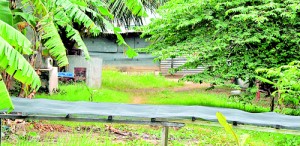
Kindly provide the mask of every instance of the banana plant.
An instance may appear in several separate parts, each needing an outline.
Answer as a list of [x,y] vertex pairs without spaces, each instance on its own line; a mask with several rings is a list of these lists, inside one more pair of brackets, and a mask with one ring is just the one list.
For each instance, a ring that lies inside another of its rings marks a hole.
[[[30,55],[33,51],[30,49],[31,45],[30,41],[21,33],[17,30],[8,24],[0,20],[0,69],[4,71],[22,83],[30,86],[32,90],[38,90],[39,86],[41,85],[39,77],[35,71],[29,63],[22,55]],[[13,106],[6,88],[2,79],[0,76],[0,109],[13,109]]]
[[[137,55],[131,47],[125,42],[123,38],[120,34],[120,28],[116,27],[111,23],[114,17],[110,12],[107,4],[101,1],[91,0],[81,1],[83,0],[23,0],[22,2],[24,7],[31,7],[33,12],[33,16],[37,18],[38,22],[36,23],[37,33],[41,38],[42,44],[45,48],[44,52],[48,52],[51,57],[57,61],[58,66],[64,66],[68,65],[68,60],[66,54],[66,48],[62,38],[63,37],[76,42],[77,48],[82,50],[87,60],[90,58],[87,48],[81,37],[84,33],[85,35],[98,36],[102,32],[106,30],[112,31],[116,34],[118,39],[117,41],[119,45],[123,45],[129,48],[126,52],[128,57],[132,58]],[[140,6],[140,3],[131,3],[127,5],[131,7],[135,4]],[[66,36],[62,36],[62,31],[66,32]],[[137,10],[131,10],[138,15]]]
[[[12,13],[9,8],[9,2],[4,0],[0,0],[0,70],[5,72],[24,84],[31,87],[31,90],[38,90],[41,83],[39,77],[35,71],[32,67],[24,57],[23,55],[29,55],[33,54],[33,50],[31,49],[32,45],[30,41],[19,31],[13,27],[12,28],[13,22],[13,17]],[[8,92],[0,74],[0,110],[5,109],[13,110],[13,106]]]

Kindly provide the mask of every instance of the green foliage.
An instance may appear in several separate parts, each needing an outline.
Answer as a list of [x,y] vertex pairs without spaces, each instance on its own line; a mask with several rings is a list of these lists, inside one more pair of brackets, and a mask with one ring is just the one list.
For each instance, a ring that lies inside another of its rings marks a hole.
[[299,13],[299,0],[294,0],[276,1],[270,0],[260,1],[244,0],[234,1],[220,0],[216,1],[208,0],[173,0],[168,2],[158,10],[160,17],[156,18],[147,26],[142,28],[144,32],[142,36],[147,38],[152,43],[147,50],[160,59],[182,56],[188,58],[188,63],[182,68],[193,68],[199,66],[203,66],[207,68],[203,73],[192,76],[185,79],[197,82],[204,82],[224,83],[224,80],[228,80],[234,77],[246,79],[253,82],[256,75],[255,68],[265,68],[278,67],[294,60],[300,60],[299,43],[300,42],[299,33],[300,20]]
[[[56,0],[56,4],[64,9],[64,11],[69,18],[75,22],[76,22],[83,25],[87,30],[95,36],[100,34],[99,33],[101,32],[101,28],[95,24],[93,20],[83,11],[79,8],[80,6],[71,2],[68,0]],[[81,5],[81,7],[88,7],[88,5],[84,6]]]
[[13,16],[11,10],[9,8],[9,2],[5,0],[0,0],[0,20],[1,20],[10,25],[14,24],[13,23]]
[[[15,17],[16,20],[18,16],[21,20],[21,18],[25,20],[26,22],[32,26],[36,26],[36,22],[38,21],[38,18],[33,15],[29,13],[26,13],[22,12],[22,11],[21,9],[19,13],[18,11],[13,13]],[[16,23],[15,21],[14,23]]]
[[279,98],[279,103],[282,104],[287,105],[291,105],[295,108],[300,105],[299,103],[300,101],[300,63],[299,61],[295,61],[288,64],[289,65],[284,65],[280,67],[267,69],[257,69],[257,71],[260,76],[257,76],[257,78],[264,82],[274,85],[277,89],[278,90],[272,93],[273,96],[280,95]]
[[49,15],[44,16],[40,21],[41,25],[41,27],[39,30],[39,31],[42,35],[42,39],[47,40],[44,44],[44,45],[49,51],[50,55],[56,59],[57,61],[58,66],[65,66],[69,64],[68,61],[66,53],[66,49],[61,39],[57,29],[56,29],[55,25],[52,20],[52,16],[48,14]]
[[1,74],[0,77],[0,96],[1,94],[0,103],[1,103],[0,106],[0,110],[7,109],[11,110],[15,108],[14,107],[11,100],[5,85],[2,79]]
[[31,42],[19,31],[15,29],[11,26],[0,19],[0,37],[3,39],[8,43],[15,49],[20,53],[22,54],[29,55],[33,53],[33,52],[31,48]]
[[299,146],[300,144],[300,139],[297,137],[288,136],[283,138],[277,139],[276,139],[274,143],[276,144],[274,145],[280,145],[284,144],[284,146]]
[[245,145],[246,141],[249,137],[249,135],[245,135],[241,136],[241,139],[239,139],[237,135],[233,130],[232,125],[229,124],[226,120],[226,118],[222,113],[218,112],[217,111],[216,115],[219,122],[225,129],[225,131],[233,136],[238,146],[242,146]]
[[[23,0],[22,2],[25,8],[29,6],[33,8],[34,13],[33,14],[34,17],[28,17],[23,14],[17,14],[32,24],[38,24],[32,27],[39,27],[39,34],[37,35],[42,35],[42,40],[43,44],[51,56],[57,61],[59,66],[64,66],[68,64],[68,61],[65,53],[67,49],[63,43],[62,38],[65,38],[61,35],[66,35],[67,41],[71,40],[76,42],[77,48],[83,50],[86,59],[90,58],[88,50],[81,37],[82,35],[91,36],[97,36],[105,30],[113,31],[117,36],[117,41],[119,45],[123,45],[129,48],[126,52],[127,56],[131,58],[137,56],[137,53],[125,42],[123,38],[120,34],[120,28],[115,27],[110,21],[115,17],[109,12],[113,10],[108,9],[109,6],[105,2],[101,1],[89,0],[85,1],[77,0],[53,0],[49,1],[41,0]],[[126,8],[130,6],[130,10],[134,11],[134,16],[139,18],[141,11],[136,12],[138,7],[138,11],[144,9],[144,8],[139,1],[131,1],[126,4],[117,8],[127,7]],[[41,20],[37,23],[31,22],[34,21]],[[121,10],[120,13],[125,10]],[[132,18],[128,18],[129,21]],[[61,32],[67,32],[65,34]],[[38,19],[31,19],[36,18]]]
[[[27,85],[30,85],[32,90],[37,90],[41,84],[38,76],[35,71],[27,61],[22,55],[23,54],[27,55],[31,55],[33,51],[31,49],[31,42],[21,33],[15,29],[7,23],[3,21],[3,17],[7,16],[9,18],[11,14],[3,12],[4,9],[3,6],[7,7],[10,5],[0,5],[1,8],[0,13],[1,17],[0,18],[0,70],[4,71],[19,81]],[[6,88],[5,83],[4,85],[1,75],[0,77],[0,97],[1,95],[0,102],[0,109],[7,109],[12,110],[13,106]]]
[[77,42],[78,46],[79,49],[83,50],[85,57],[87,60],[90,59],[89,53],[87,48],[80,35],[79,31],[73,28],[72,26],[68,25],[66,27],[66,31],[68,32],[67,35],[67,37],[71,39],[71,40],[75,40]]
[[146,17],[147,15],[146,10],[145,10],[141,1],[142,0],[125,0],[125,5],[129,8],[127,9],[131,10],[134,15]]
[[0,37],[0,68],[5,70],[8,74],[13,76],[16,79],[25,84],[30,85],[31,85],[32,89],[38,89],[40,85],[41,84],[38,76],[35,71],[23,56],[12,47],[6,41]]
[[115,19],[113,20],[119,24],[125,24],[125,26],[130,26],[133,24],[137,26],[143,25],[143,16],[147,16],[147,12],[150,11],[152,12],[167,1],[168,0],[103,0],[104,3],[107,4],[108,9],[110,10],[111,14],[113,14]]

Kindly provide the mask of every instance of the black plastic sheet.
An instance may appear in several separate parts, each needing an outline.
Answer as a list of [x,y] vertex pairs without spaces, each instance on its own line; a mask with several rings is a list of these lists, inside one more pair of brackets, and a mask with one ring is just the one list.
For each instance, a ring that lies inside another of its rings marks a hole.
[[103,116],[116,116],[120,117],[143,118],[161,118],[166,120],[191,119],[200,119],[210,121],[217,121],[216,112],[220,112],[226,116],[227,120],[232,122],[234,121],[240,124],[247,124],[261,126],[265,126],[283,128],[300,130],[300,116],[294,116],[284,115],[272,112],[258,113],[251,113],[235,109],[223,108],[200,106],[159,105],[132,104],[110,103],[82,102],[70,102],[54,100],[42,99],[34,99],[16,98],[12,98],[13,103],[15,107],[14,112],[20,112],[25,113],[31,115],[65,115],[69,114],[74,115]]

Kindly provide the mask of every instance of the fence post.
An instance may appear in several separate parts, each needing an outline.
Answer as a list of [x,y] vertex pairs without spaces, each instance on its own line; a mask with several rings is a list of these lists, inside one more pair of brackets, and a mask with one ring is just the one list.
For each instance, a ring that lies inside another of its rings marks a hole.
[[0,118],[0,146],[2,145],[2,118]]
[[168,144],[168,137],[169,127],[165,126],[163,126],[162,135],[161,137],[162,141],[162,146],[167,146]]

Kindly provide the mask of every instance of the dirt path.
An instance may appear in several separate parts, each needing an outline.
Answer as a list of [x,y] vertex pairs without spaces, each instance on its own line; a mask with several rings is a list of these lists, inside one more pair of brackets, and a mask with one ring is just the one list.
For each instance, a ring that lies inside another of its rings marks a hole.
[[[167,90],[175,92],[179,92],[190,91],[197,90],[197,89],[210,87],[210,84],[206,83],[200,84],[189,82],[185,82],[183,86],[179,87],[165,88],[156,88],[142,89],[138,89],[134,90],[134,95],[131,102],[129,103],[136,104],[145,104],[147,100],[145,96],[149,94],[149,92],[153,93],[154,92],[158,92],[162,91]],[[177,79],[169,79],[177,82],[179,80]]]
[[202,88],[206,88],[210,87],[210,84],[206,83],[199,84],[197,83],[188,82],[184,83],[184,86],[180,87],[176,87],[172,89],[172,91],[177,92],[190,91]]
[[145,104],[146,103],[146,99],[140,96],[134,96],[132,101],[130,102],[133,104]]

